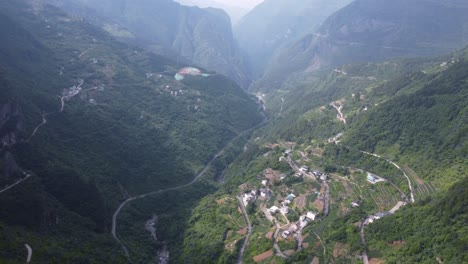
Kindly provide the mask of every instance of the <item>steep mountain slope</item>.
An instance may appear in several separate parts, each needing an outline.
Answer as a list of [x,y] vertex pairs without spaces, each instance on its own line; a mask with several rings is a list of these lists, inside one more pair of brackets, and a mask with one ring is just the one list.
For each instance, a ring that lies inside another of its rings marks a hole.
[[382,0],[376,1],[358,0],[332,15],[315,33],[309,34],[278,53],[269,65],[263,78],[254,85],[253,89],[256,90],[281,86],[287,79],[291,80],[321,69],[354,62],[377,61],[396,57],[425,56],[440,54],[461,48],[468,43],[467,33],[468,17],[468,5],[460,1],[449,0],[445,1],[419,0],[410,2]]
[[378,222],[369,228],[370,249],[380,254],[386,261],[386,263],[401,263],[402,258],[407,263],[432,263],[436,262],[453,263],[464,263],[468,261],[467,249],[468,237],[466,236],[468,229],[466,223],[468,220],[468,178],[465,177],[452,186],[448,191],[439,197],[435,197],[422,202],[419,204],[404,209],[403,211],[392,218],[382,219],[382,222]]
[[247,87],[250,82],[250,78],[239,55],[239,51],[233,37],[229,16],[223,10],[211,8],[201,9],[197,7],[184,6],[171,0],[158,0],[154,1],[146,0],[131,1],[127,0],[111,0],[97,1],[81,0],[77,1],[65,0],[50,0],[48,1],[62,8],[77,16],[83,17],[102,28],[121,40],[136,44],[158,54],[170,57],[181,62],[186,61],[217,72],[234,80],[243,87]]
[[[235,83],[220,75],[212,74],[189,76],[180,81],[173,79],[181,65],[136,48],[119,43],[105,32],[78,18],[70,17],[60,10],[41,1],[27,1],[7,0],[0,3],[0,34],[4,40],[0,43],[0,201],[2,209],[0,216],[0,259],[9,263],[24,263],[24,243],[31,245],[34,251],[33,260],[38,263],[128,263],[121,250],[110,234],[112,213],[122,201],[131,196],[188,183],[227,142],[243,131],[260,123],[262,118],[255,103]],[[210,189],[200,189],[194,199],[205,193]],[[174,208],[165,208],[166,213],[173,212]],[[184,205],[184,201],[177,201],[179,207]]]
[[184,5],[193,6],[197,6],[202,8],[211,7],[222,9],[228,13],[231,19],[232,25],[236,25],[241,19],[244,15],[248,13],[248,9],[246,9],[242,7],[235,5],[237,4],[236,2],[232,3],[229,3],[229,5],[224,4],[217,1],[201,0],[178,0],[176,1]]
[[[309,263],[314,260],[326,263],[354,263],[357,255],[391,263],[433,263],[435,258],[448,263],[462,263],[466,258],[466,229],[463,224],[467,217],[466,206],[462,199],[468,194],[465,187],[468,168],[467,134],[468,70],[468,47],[459,52],[435,58],[394,60],[385,62],[347,65],[318,78],[313,82],[281,95],[284,100],[269,103],[278,114],[269,124],[255,135],[256,139],[246,146],[246,150],[225,172],[226,185],[214,195],[204,198],[194,212],[184,242],[184,256],[196,260],[219,256],[218,263],[242,256],[243,239],[249,239],[243,254],[245,262],[261,260],[265,263]],[[264,196],[258,193],[257,199],[247,202],[247,214],[252,226],[247,228],[236,208],[242,202],[236,198],[249,196],[252,190],[273,194]],[[301,230],[296,223],[309,211],[318,212],[320,221],[311,221]],[[327,173],[330,180],[323,180],[303,171],[298,173],[300,165]],[[385,178],[384,182],[376,183],[368,178],[373,174]],[[283,209],[287,203],[289,212],[275,212],[273,205]],[[285,197],[292,193],[295,202],[285,203]],[[329,194],[329,212],[325,213],[327,190]],[[203,254],[197,253],[196,247],[206,248]],[[288,237],[287,229],[296,235]],[[252,230],[249,237],[244,230]],[[357,200],[358,206],[349,205]],[[367,237],[367,243],[361,241]]]
[[318,26],[331,14],[352,1],[349,0],[335,0],[331,1],[315,0],[266,0],[255,8],[243,18],[235,28],[235,35],[241,47],[249,59],[250,66],[256,77],[260,76],[276,50],[281,47],[296,40],[306,34],[315,31]]

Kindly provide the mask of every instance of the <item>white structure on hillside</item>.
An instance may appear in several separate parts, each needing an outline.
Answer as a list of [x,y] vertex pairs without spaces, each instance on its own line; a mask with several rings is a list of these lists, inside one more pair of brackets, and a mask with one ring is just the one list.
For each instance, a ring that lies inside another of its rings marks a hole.
[[280,210],[277,206],[273,206],[268,210],[272,213],[276,213]]
[[315,221],[317,216],[317,214],[312,212],[307,212],[306,217],[308,219],[312,221]]

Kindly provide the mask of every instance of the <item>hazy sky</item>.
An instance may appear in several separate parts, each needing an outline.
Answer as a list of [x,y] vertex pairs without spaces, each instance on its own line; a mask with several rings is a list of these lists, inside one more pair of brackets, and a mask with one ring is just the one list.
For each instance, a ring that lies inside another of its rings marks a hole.
[[265,0],[212,0],[230,6],[237,6],[242,7],[247,9],[251,9],[255,6],[264,1]]

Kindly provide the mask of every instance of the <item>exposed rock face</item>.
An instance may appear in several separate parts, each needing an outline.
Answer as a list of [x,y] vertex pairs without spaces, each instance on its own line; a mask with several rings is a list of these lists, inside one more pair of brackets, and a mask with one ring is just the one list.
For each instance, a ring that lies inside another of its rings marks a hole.
[[9,100],[4,103],[0,105],[0,147],[14,145],[18,139],[17,135],[18,131],[22,129],[22,113],[21,109],[19,105],[15,100]]
[[257,82],[253,90],[257,90],[271,85],[280,86],[287,80],[288,76],[302,74],[321,69],[349,63],[368,61],[379,61],[397,57],[432,56],[445,53],[462,48],[468,43],[468,5],[456,0],[439,1],[425,0],[406,1],[402,0],[357,0],[330,16],[318,30],[306,35],[277,53],[266,70],[261,80]]
[[130,43],[133,43],[178,62],[197,65],[224,75],[232,79],[245,88],[250,84],[250,78],[240,56],[240,52],[234,39],[229,16],[222,9],[190,7],[181,5],[171,0],[102,0],[98,1],[82,0],[46,0],[75,15],[86,18],[92,23],[98,25],[115,37]]

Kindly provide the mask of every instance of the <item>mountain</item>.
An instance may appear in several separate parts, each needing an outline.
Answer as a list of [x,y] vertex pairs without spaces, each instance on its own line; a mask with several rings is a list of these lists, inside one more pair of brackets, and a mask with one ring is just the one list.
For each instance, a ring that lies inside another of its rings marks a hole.
[[237,3],[230,3],[234,5],[226,5],[216,1],[198,0],[200,1],[188,0],[178,0],[176,1],[184,5],[193,6],[197,6],[203,8],[212,7],[222,9],[229,14],[229,15],[231,19],[232,25],[236,25],[241,19],[244,15],[248,13],[248,10],[239,6],[234,6]]
[[171,0],[140,0],[136,1],[124,0],[105,0],[97,2],[86,0],[49,0],[49,2],[66,10],[72,15],[82,17],[105,30],[115,37],[126,42],[138,45],[157,54],[166,56],[178,61],[195,64],[217,72],[231,78],[244,88],[250,84],[250,78],[239,55],[239,50],[233,37],[232,28],[229,16],[222,9],[208,8],[203,8],[184,6]]
[[234,32],[239,44],[249,59],[250,65],[256,77],[262,74],[275,51],[281,47],[294,41],[306,34],[315,31],[326,18],[333,13],[350,2],[350,0],[335,0],[331,1],[317,0],[266,0],[257,6],[243,18],[235,28]]
[[[61,10],[42,1],[8,0],[0,2],[0,34],[3,40],[0,44],[0,184],[0,260],[7,263],[23,263],[25,256],[24,244],[30,245],[34,251],[33,259],[35,263],[127,263],[127,259],[111,234],[112,215],[122,202],[131,197],[172,187],[187,185],[182,194],[174,190],[169,195],[179,195],[164,204],[168,208],[151,204],[147,212],[170,214],[197,200],[200,196],[212,190],[217,170],[211,166],[204,169],[204,179],[196,191],[188,185],[207,163],[223,167],[210,161],[222,148],[224,153],[215,156],[236,155],[231,149],[225,147],[228,142],[250,128],[259,124],[262,118],[257,105],[240,87],[226,77],[201,69],[182,69],[182,65],[139,48],[121,43],[104,31],[77,17],[71,17]],[[118,232],[125,227],[119,220],[136,221],[131,213],[119,218]],[[154,248],[147,251],[147,259],[154,258]],[[170,219],[176,229],[184,224]],[[128,205],[124,212],[135,212],[135,208]],[[155,246],[150,240],[146,246]]]
[[[431,199],[428,199],[417,205],[406,208],[399,214],[393,218],[382,219],[382,222],[378,222],[369,229],[369,237],[372,245],[370,250],[381,255],[389,263],[399,263],[401,259],[405,259],[407,263],[431,263],[438,260],[454,263],[463,263],[468,261],[468,257],[466,253],[468,239],[466,235],[468,231],[465,223],[468,221],[467,201],[468,197],[468,178],[466,177],[461,179],[455,184],[444,194]],[[396,221],[404,224],[394,225]],[[444,239],[449,235],[449,240]]]
[[[255,134],[243,153],[225,170],[225,184],[221,190],[204,198],[194,210],[184,240],[183,259],[193,259],[197,264],[215,258],[215,263],[233,262],[243,255],[243,261],[310,263],[311,261],[323,263],[352,263],[365,256],[374,262],[403,263],[432,263],[435,258],[450,264],[466,261],[466,229],[463,223],[467,220],[466,195],[468,153],[467,149],[468,47],[460,51],[438,57],[414,59],[397,59],[376,63],[347,64],[336,70],[327,71],[313,81],[282,94],[282,99],[267,103],[272,121]],[[311,172],[326,173],[325,181]],[[305,219],[309,212],[320,220]],[[374,177],[382,177],[383,181],[373,182]],[[245,212],[236,209],[245,204]]]
[[410,2],[382,0],[377,1],[357,0],[329,17],[317,31],[310,33],[276,54],[269,65],[264,75],[254,86],[253,90],[264,89],[273,85],[278,87],[295,78],[299,79],[315,71],[348,63],[371,61],[378,61],[397,57],[428,56],[445,53],[462,47],[468,43],[466,28],[468,23],[468,6],[464,2],[453,0],[442,1],[420,0]]

